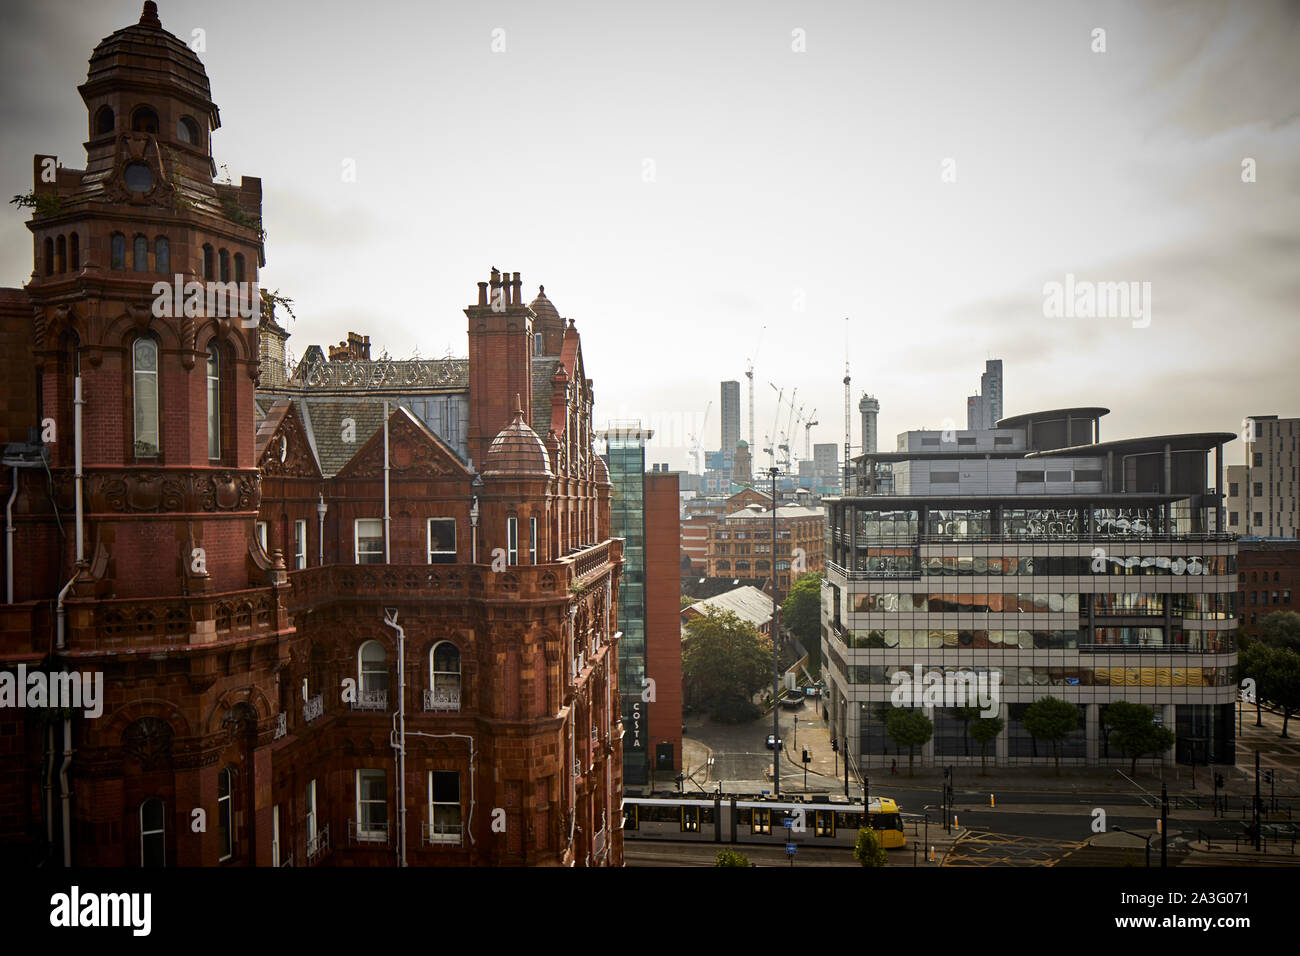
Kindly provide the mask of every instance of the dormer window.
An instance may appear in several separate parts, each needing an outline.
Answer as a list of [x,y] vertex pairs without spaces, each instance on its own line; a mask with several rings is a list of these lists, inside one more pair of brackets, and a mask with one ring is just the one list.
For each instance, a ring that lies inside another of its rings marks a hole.
[[179,119],[177,125],[177,138],[180,142],[192,145],[199,145],[199,130],[197,124],[191,117],[186,116]]
[[132,114],[132,131],[139,132],[157,134],[159,127],[158,116],[153,109],[146,107],[140,107]]

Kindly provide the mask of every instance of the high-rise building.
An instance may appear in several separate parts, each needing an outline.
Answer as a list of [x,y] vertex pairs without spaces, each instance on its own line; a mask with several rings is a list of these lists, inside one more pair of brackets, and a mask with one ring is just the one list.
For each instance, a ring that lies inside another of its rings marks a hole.
[[[1062,757],[1090,765],[1122,757],[1105,732],[1106,706],[1121,699],[1149,705],[1177,740],[1164,762],[1232,763],[1235,755],[1237,544],[1233,535],[1216,532],[1223,444],[1236,436],[1224,432],[1099,441],[1100,408],[1071,408],[1005,418],[997,430],[943,436],[936,432],[906,433],[896,451],[857,459],[855,494],[828,501],[824,659],[832,725],[867,767],[903,758],[884,729],[891,706],[921,706],[934,723],[934,736],[918,755],[926,765],[980,761],[960,711],[963,684],[972,683],[1006,725],[987,755],[999,765],[1050,761],[1050,753],[1027,732],[1024,711],[1035,701],[1048,695],[1079,706],[1079,727],[1063,744]],[[922,691],[933,682],[943,703]]]
[[839,456],[840,446],[834,443],[815,443],[813,447],[814,457],[814,469],[816,476],[824,480],[838,481],[841,477]]
[[611,534],[624,539],[624,564],[620,595],[619,690],[623,711],[623,780],[630,786],[648,784],[652,773],[668,773],[681,769],[681,705],[680,608],[681,540],[677,476],[669,472],[646,472],[645,444],[654,434],[638,422],[614,423],[596,434],[606,442],[611,489]]
[[738,381],[722,381],[721,386],[721,440],[720,449],[726,453],[733,453],[741,437],[740,428],[740,386]]
[[[89,115],[86,170],[60,166],[51,182],[36,159],[35,272],[24,289],[0,291],[6,459],[15,548],[0,630],[0,667],[32,666],[84,680],[102,678],[102,714],[70,707],[55,721],[9,719],[0,746],[8,770],[0,779],[0,845],[30,860],[78,866],[622,865],[617,654],[620,542],[609,537],[609,478],[591,442],[592,385],[577,332],[523,302],[520,278],[493,271],[456,325],[469,331],[468,358],[409,362],[372,361],[364,335],[324,353],[314,345],[301,376],[275,373],[257,393],[260,356],[283,365],[283,354],[259,348],[272,323],[257,301],[247,315],[222,314],[212,286],[255,282],[266,258],[258,179],[215,183],[209,139],[219,120],[203,65],[186,43],[164,29],[152,1],[138,20],[97,45],[81,93]],[[180,273],[187,300],[179,312],[154,289]],[[194,807],[208,810],[207,830],[192,829]],[[41,446],[41,418],[54,420]],[[209,292],[191,303],[191,283]]]
[[880,407],[879,401],[874,397],[864,393],[859,402],[859,409],[861,417],[862,439],[862,454],[874,454],[877,450],[877,420]]
[[987,360],[986,369],[982,374],[980,392],[967,398],[967,430],[985,430],[994,428],[1003,415],[1003,373],[1001,360]]
[[1275,415],[1255,415],[1246,420],[1243,429],[1245,464],[1228,466],[1226,504],[1227,518],[1224,530],[1247,536],[1274,538],[1295,538],[1300,536],[1300,480],[1296,477],[1300,464],[1300,418],[1281,419]]

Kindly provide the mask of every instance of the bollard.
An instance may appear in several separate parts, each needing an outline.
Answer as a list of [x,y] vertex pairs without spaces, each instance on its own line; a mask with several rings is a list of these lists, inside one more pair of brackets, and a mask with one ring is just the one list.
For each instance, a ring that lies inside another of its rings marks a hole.
[[935,855],[934,852],[934,846],[930,844],[929,851],[929,857],[928,862],[933,863]]
[[994,794],[990,793],[990,808],[995,807],[995,803]]
[[957,816],[954,812],[953,819],[953,828],[956,829],[960,827],[958,821]]

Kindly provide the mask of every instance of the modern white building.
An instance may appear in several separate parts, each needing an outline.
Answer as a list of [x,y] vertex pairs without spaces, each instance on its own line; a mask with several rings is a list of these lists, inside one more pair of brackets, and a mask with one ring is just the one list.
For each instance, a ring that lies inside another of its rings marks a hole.
[[1074,703],[1080,709],[1080,725],[1062,747],[1063,760],[1092,764],[1122,757],[1109,743],[1104,716],[1108,704],[1121,699],[1150,705],[1178,740],[1165,762],[1233,762],[1235,750],[1233,708],[1236,697],[1236,554],[1235,536],[1221,532],[1222,445],[1237,436],[1219,432],[1100,442],[1101,408],[1072,408],[1005,418],[993,430],[950,433],[912,432],[899,437],[899,451],[857,458],[852,494],[822,500],[827,509],[826,568],[823,591],[823,654],[831,725],[869,768],[906,756],[887,736],[884,723],[892,706],[920,704],[936,726],[922,759],[936,765],[980,760],[958,698],[902,698],[904,676],[959,690],[969,680],[987,691],[989,709],[1007,724],[987,756],[1000,765],[1051,761],[1051,750],[1029,736],[1022,719],[1029,703],[1048,695]]
[[1296,474],[1300,465],[1300,418],[1281,419],[1275,415],[1258,415],[1247,418],[1243,424],[1245,464],[1227,467],[1226,530],[1239,535],[1272,538],[1300,538],[1300,477]]

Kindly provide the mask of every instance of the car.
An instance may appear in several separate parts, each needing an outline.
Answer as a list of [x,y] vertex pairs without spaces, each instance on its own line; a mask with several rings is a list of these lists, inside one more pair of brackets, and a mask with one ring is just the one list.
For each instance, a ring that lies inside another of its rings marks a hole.
[[778,749],[782,747],[782,742],[780,738],[776,737],[772,734],[767,734],[765,745],[767,749]]

